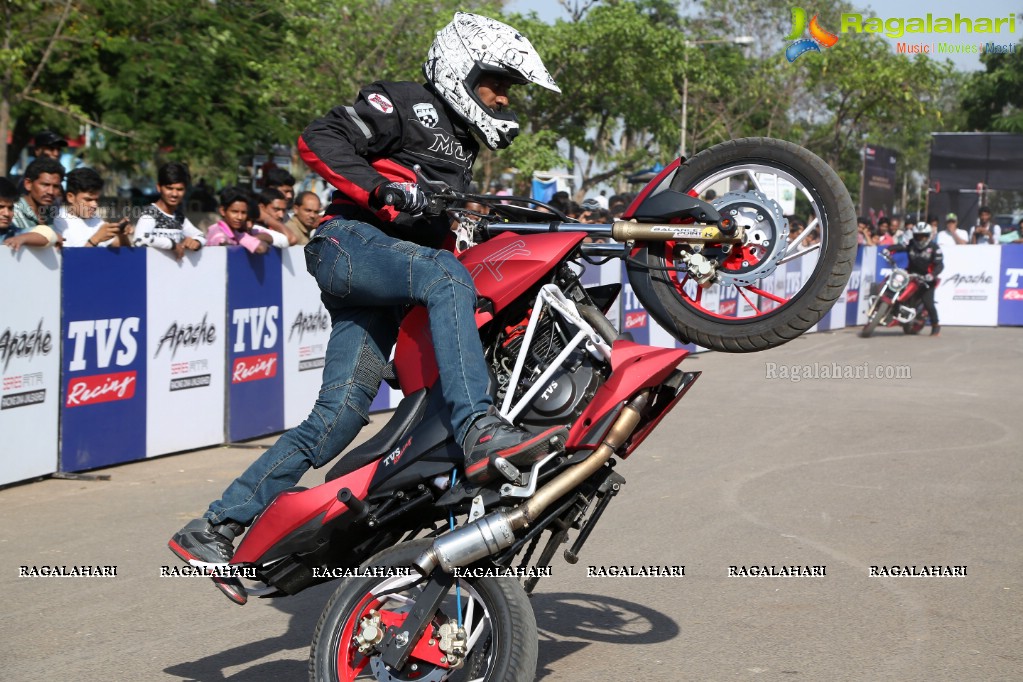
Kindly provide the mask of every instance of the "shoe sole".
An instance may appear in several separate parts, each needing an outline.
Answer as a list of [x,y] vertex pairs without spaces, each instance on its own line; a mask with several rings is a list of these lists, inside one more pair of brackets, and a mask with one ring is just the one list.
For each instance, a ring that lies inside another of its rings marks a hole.
[[[243,605],[247,603],[247,594],[244,587],[237,578],[211,577],[212,582],[229,600],[238,605]],[[168,548],[180,559],[188,565],[202,567],[213,567],[230,565],[226,563],[213,564],[209,562],[205,562],[190,553],[172,539],[168,543]]]
[[[521,443],[514,447],[495,453],[490,457],[498,457],[506,460],[516,466],[531,465],[551,452],[548,442],[561,431],[567,436],[568,430],[564,427],[553,427],[525,442]],[[475,484],[485,484],[495,477],[489,477],[485,478],[474,474],[485,471],[490,463],[490,458],[473,464],[465,469],[466,476]]]

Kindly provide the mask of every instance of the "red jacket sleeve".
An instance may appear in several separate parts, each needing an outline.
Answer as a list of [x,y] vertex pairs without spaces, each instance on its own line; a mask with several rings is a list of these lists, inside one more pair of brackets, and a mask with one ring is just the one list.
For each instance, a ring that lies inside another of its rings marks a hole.
[[[299,152],[306,164],[358,206],[377,212],[380,207],[371,205],[370,198],[375,188],[391,180],[371,166],[371,161],[388,156],[402,146],[402,121],[395,108],[392,97],[378,82],[362,89],[354,106],[337,106],[324,116],[313,121],[302,134],[298,142]],[[381,218],[391,218],[391,211],[387,211]]]

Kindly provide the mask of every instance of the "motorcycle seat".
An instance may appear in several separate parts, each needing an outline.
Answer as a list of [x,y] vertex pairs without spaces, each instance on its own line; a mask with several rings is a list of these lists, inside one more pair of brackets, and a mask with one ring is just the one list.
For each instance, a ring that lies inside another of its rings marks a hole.
[[428,394],[425,388],[402,399],[390,419],[379,432],[364,443],[341,457],[325,476],[327,482],[337,479],[383,457],[395,448],[401,436],[422,417],[426,407]]

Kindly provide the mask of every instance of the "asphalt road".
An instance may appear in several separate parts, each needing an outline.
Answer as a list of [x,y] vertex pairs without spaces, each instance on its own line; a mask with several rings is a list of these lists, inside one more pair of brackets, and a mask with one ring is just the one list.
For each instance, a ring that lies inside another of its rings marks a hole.
[[[852,330],[804,337],[775,350],[752,355],[706,354],[683,363],[704,373],[697,385],[636,454],[617,469],[628,481],[573,567],[558,559],[532,600],[541,630],[539,680],[1023,680],[1023,414],[1020,410],[1023,339],[1021,330],[946,328],[938,339],[883,332],[863,341]],[[205,579],[159,578],[160,565],[179,565],[164,544],[172,533],[202,510],[257,453],[254,449],[217,448],[107,469],[110,482],[47,480],[0,490],[0,591],[0,680],[305,680],[310,637],[330,584],[283,600],[254,600],[242,608],[229,603]],[[684,578],[586,578],[588,565],[684,564]],[[117,565],[116,578],[19,578],[20,565]],[[824,577],[728,577],[729,566],[825,566]],[[870,566],[965,566],[965,577],[869,577]],[[864,364],[894,378],[852,378]],[[851,378],[803,379],[803,372],[836,371]],[[312,472],[304,484],[315,484],[323,472]],[[801,381],[786,378],[797,364]]]

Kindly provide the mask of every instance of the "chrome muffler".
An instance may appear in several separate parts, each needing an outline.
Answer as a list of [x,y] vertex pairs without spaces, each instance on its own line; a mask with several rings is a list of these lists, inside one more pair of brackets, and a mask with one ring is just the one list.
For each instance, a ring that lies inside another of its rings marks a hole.
[[424,576],[428,576],[439,566],[448,573],[506,549],[515,543],[515,531],[526,527],[548,507],[573,489],[602,467],[634,431],[649,400],[649,388],[627,404],[608,432],[602,443],[586,459],[566,470],[540,489],[527,501],[510,510],[493,512],[466,526],[459,528],[440,537],[413,562],[413,567]]

